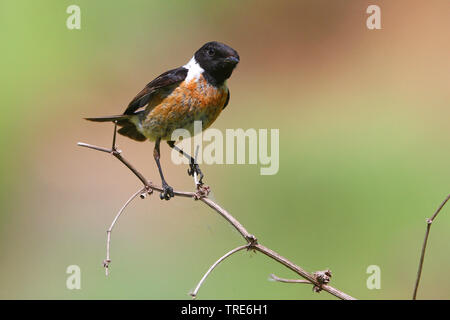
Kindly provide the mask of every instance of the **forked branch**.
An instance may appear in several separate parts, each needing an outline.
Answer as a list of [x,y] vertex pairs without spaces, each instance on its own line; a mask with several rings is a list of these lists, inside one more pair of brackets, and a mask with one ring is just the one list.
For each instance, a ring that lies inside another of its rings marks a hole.
[[[312,284],[317,292],[323,290],[343,300],[354,300],[355,298],[327,284],[330,278],[326,272],[317,272],[313,274],[309,273],[286,258],[259,243],[255,236],[249,233],[244,226],[227,211],[208,197],[209,188],[200,184],[196,184],[197,188],[197,192],[192,192],[174,191],[175,196],[190,198],[201,201],[218,213],[240,233],[247,243],[230,251],[215,262],[204,275],[195,289],[191,294],[195,298],[201,286],[212,271],[217,265],[235,253],[244,249],[258,251],[283,265],[296,273],[306,280],[298,280],[298,282]],[[114,129],[113,143],[111,149],[101,147],[84,143],[78,143],[79,146],[111,154],[124,164],[130,171],[132,171],[143,184],[143,188],[131,196],[119,211],[107,232],[107,255],[104,264],[107,273],[111,261],[110,256],[110,246],[111,232],[119,217],[130,202],[140,194],[151,194],[154,190],[161,192],[162,188],[154,185],[149,181],[132,165],[121,155],[121,151],[117,149],[115,144],[116,136],[116,126]]]

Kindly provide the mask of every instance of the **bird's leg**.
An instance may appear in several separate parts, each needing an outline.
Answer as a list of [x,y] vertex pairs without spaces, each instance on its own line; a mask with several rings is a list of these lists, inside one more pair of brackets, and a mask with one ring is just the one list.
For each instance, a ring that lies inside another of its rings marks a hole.
[[160,195],[161,200],[166,199],[164,200],[169,200],[170,198],[175,196],[174,195],[173,188],[169,186],[165,180],[161,167],[160,160],[160,139],[158,138],[155,143],[154,154],[154,158],[158,167],[158,168],[162,182],[162,185],[163,191]]
[[204,176],[198,164],[197,163],[196,159],[185,152],[181,149],[176,146],[174,141],[167,141],[168,145],[173,149],[177,151],[188,159],[190,163],[190,165],[189,163],[190,169],[188,169],[188,175],[193,177],[195,172],[199,178],[198,180],[198,184],[200,185],[204,184],[202,180]]

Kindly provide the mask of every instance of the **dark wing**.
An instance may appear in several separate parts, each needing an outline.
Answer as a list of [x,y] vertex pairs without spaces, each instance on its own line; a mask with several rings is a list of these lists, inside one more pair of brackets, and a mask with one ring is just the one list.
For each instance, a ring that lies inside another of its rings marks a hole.
[[181,82],[186,78],[188,71],[185,67],[180,67],[175,69],[167,71],[156,78],[146,85],[144,89],[140,92],[137,95],[130,103],[124,113],[128,115],[133,113],[140,108],[148,104],[152,97],[154,93],[162,89],[170,87],[177,84]]
[[225,109],[229,102],[230,98],[230,91],[228,88],[227,93],[227,97],[224,105],[222,109],[222,110]]

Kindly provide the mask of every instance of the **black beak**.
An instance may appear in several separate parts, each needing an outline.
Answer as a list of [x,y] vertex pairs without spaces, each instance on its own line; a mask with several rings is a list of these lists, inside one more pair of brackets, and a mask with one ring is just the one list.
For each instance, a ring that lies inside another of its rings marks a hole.
[[230,56],[224,59],[226,60],[223,60],[227,63],[234,64],[232,65],[237,65],[239,62],[240,61],[238,57],[232,56]]

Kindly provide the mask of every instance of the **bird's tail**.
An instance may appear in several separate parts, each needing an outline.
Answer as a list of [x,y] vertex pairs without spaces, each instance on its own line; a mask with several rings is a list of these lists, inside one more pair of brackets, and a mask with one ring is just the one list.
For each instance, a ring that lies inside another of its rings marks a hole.
[[134,114],[135,115],[119,115],[104,117],[88,118],[84,118],[87,120],[97,122],[117,122],[117,126],[123,127],[117,131],[120,134],[126,136],[134,140],[139,141],[145,141],[147,138],[138,131],[135,124],[131,120],[132,117],[136,117],[138,115]]
[[119,122],[123,122],[124,120],[128,122],[131,116],[129,115],[116,115],[114,116],[103,117],[89,118],[84,118],[89,121],[100,122],[112,122],[117,121],[119,125]]

